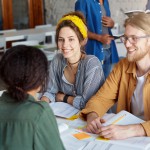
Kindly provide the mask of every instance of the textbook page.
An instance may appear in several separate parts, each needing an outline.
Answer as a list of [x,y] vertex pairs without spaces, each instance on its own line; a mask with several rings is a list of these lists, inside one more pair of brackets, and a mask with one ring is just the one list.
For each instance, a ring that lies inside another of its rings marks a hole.
[[64,145],[66,150],[81,150],[91,141],[95,140],[98,135],[87,133],[81,130],[83,129],[83,128],[86,124],[86,122],[78,118],[73,121],[68,122],[67,124],[65,123],[58,123],[58,127],[60,134],[60,136]]
[[129,18],[132,14],[136,14],[141,12],[146,13],[150,13],[150,10],[132,10],[124,12]]
[[126,139],[122,140],[110,140],[109,143],[120,145],[125,146],[133,147],[138,148],[144,150],[150,150],[150,137],[134,137]]
[[95,141],[91,141],[93,142],[89,142],[83,150],[143,150],[143,148],[138,148],[136,147],[137,148],[127,146],[123,146],[119,145],[106,142],[101,141],[97,142]]
[[110,119],[108,120],[104,123],[103,122],[103,126],[106,126],[112,124],[122,125],[137,124],[142,123],[145,121],[139,118],[124,110],[122,111],[121,111],[115,115]]
[[[124,111],[121,111],[113,116],[113,117],[109,119],[104,123],[101,125],[106,126],[111,124],[122,125],[137,124],[142,123],[145,121],[141,119],[128,112],[123,110]],[[141,149],[147,150],[147,146],[148,147],[150,146],[149,142],[150,144],[150,137],[134,137],[130,138],[122,140],[106,140],[107,142],[112,144],[131,147],[135,147]],[[97,138],[96,141],[101,141],[101,138]]]
[[71,105],[63,102],[53,102],[49,104],[53,111],[55,116],[57,116],[65,118],[69,118],[79,112],[80,111]]
[[[71,128],[68,125],[68,129],[64,126],[62,125],[61,127],[64,129],[62,130],[58,127],[60,132],[60,136],[66,150],[82,150],[88,143],[88,142],[92,140],[92,137],[89,135],[79,130]],[[80,136],[78,137],[81,138],[84,136],[89,136],[86,138],[81,139],[76,138],[76,135]],[[84,135],[85,134],[87,135]]]

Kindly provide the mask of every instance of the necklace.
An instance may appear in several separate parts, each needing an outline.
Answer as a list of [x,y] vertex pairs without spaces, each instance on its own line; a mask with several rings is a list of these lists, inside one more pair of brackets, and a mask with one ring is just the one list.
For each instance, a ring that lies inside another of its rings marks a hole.
[[[74,86],[73,94],[75,97],[76,93],[76,75],[78,68],[79,63],[82,57],[82,52],[80,58],[77,62],[73,63],[71,63],[67,61],[68,67],[70,71],[70,72],[72,75],[72,83]],[[75,64],[76,64],[76,65],[75,66]]]
[[82,57],[82,52],[81,55],[79,59],[79,60],[74,63],[70,63],[69,61],[66,62],[70,65],[73,65],[79,63]]
[[69,65],[73,65],[78,63],[80,60],[80,58],[77,62],[73,63],[68,62]]
[[[70,70],[74,77],[75,80],[76,72],[77,72],[78,64],[77,67],[74,68],[71,66],[72,64],[71,64],[68,62],[68,66],[70,68]],[[78,61],[79,62],[79,61]],[[77,63],[76,63],[77,64]]]

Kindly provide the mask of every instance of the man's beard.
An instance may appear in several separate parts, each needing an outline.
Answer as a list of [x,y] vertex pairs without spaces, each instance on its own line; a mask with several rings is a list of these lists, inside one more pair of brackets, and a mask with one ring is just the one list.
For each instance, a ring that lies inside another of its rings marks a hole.
[[147,53],[150,53],[149,50],[150,52],[150,46],[149,48],[148,46],[146,51],[141,51],[140,49],[136,48],[136,50],[135,54],[131,55],[127,53],[126,56],[129,62],[136,62],[140,60],[145,57],[146,54],[147,56]]

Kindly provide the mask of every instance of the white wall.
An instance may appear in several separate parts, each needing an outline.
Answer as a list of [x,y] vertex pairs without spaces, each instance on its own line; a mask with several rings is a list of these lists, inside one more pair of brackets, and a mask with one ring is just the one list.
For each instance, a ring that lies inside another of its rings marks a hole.
[[[46,13],[46,17],[47,23],[52,23],[50,24],[56,25],[57,21],[61,18],[62,15],[70,11],[74,11],[74,5],[76,0],[45,0]],[[147,0],[109,0],[110,7],[112,15],[112,17],[115,21],[119,23],[121,27],[121,30],[123,30],[122,27],[125,16],[121,11],[121,9],[125,11],[130,10],[137,9],[141,9],[145,10],[145,8]]]

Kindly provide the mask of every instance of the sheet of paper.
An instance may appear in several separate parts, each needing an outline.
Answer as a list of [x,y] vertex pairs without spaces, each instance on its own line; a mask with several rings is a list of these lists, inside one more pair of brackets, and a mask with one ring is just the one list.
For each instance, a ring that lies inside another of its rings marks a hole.
[[133,146],[138,148],[142,148],[145,149],[143,148],[147,149],[145,148],[150,147],[150,137],[134,137],[130,138],[122,140],[111,140],[108,142],[112,143],[124,146],[128,146],[133,147]]
[[84,128],[86,125],[87,124],[86,121],[84,121],[79,118],[77,119],[73,120],[75,121],[70,121],[68,124],[70,127],[80,129]]
[[64,123],[60,123],[59,125],[58,123],[58,128],[60,133],[61,133],[66,130],[70,128],[69,127],[68,125]]
[[115,115],[105,123],[102,124],[105,126],[110,125],[110,124],[125,125],[134,124],[138,124],[144,122],[142,119],[140,119],[137,117],[126,111],[123,111],[119,112],[119,113]]
[[89,142],[85,148],[82,150],[143,150],[140,148],[136,148],[125,146],[117,145],[105,142],[101,142],[91,141],[93,142]]
[[50,103],[50,107],[51,107],[53,111],[55,116],[63,117],[64,118],[69,118],[74,115],[78,113],[80,111],[71,105],[63,102],[53,102],[55,103]]
[[70,129],[69,127],[69,129],[63,132],[62,131],[61,138],[66,150],[81,150],[87,145],[90,140],[91,140],[93,139],[88,139],[90,138],[83,140],[79,140],[72,135],[77,134],[81,133],[80,132],[80,131],[74,129]]

